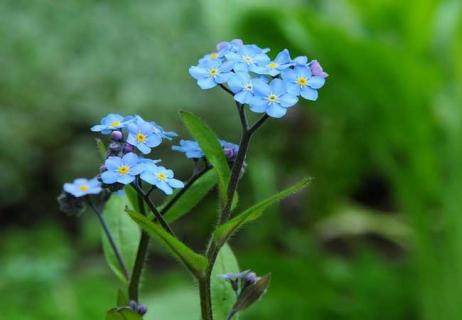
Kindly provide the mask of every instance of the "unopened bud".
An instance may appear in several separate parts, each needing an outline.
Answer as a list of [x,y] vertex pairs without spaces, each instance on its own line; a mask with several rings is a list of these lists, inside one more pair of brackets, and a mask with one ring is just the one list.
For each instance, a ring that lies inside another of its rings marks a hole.
[[121,150],[121,146],[120,143],[114,142],[113,142],[109,144],[109,149],[111,153],[117,153]]
[[128,304],[128,307],[134,311],[138,311],[137,310],[138,305],[136,301],[132,300],[130,300]]
[[134,147],[130,144],[128,144],[128,143],[124,145],[122,152],[125,154],[129,153],[134,151]]
[[137,312],[141,315],[143,316],[143,315],[147,313],[147,307],[143,304],[139,304],[137,308]]
[[121,141],[123,139],[123,135],[121,131],[117,130],[115,131],[113,131],[111,135],[112,140],[117,141]]

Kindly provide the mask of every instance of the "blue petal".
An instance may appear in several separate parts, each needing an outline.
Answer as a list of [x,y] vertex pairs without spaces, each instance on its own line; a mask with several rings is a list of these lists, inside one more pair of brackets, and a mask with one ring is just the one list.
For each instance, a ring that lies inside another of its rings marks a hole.
[[215,81],[216,82],[220,84],[227,82],[232,76],[234,74],[230,72],[223,72],[221,73],[220,73],[216,76]]
[[308,82],[308,86],[314,89],[318,89],[322,87],[325,83],[325,78],[318,76],[314,76],[310,78],[309,78]]
[[139,158],[138,157],[135,153],[131,152],[123,156],[122,160],[123,164],[127,165],[130,167],[135,165],[139,162]]
[[173,189],[165,182],[164,181],[161,181],[155,185],[166,194],[169,195],[173,193]]
[[163,139],[159,136],[154,134],[150,134],[152,135],[148,136],[146,143],[147,146],[152,148],[156,147],[161,144],[162,140]]
[[130,183],[134,181],[135,178],[136,177],[129,174],[127,174],[118,177],[117,182],[118,182],[125,185]]
[[189,72],[190,74],[193,78],[198,79],[203,78],[208,76],[208,73],[206,69],[201,67],[195,66],[193,66],[189,68]]
[[254,112],[259,113],[265,112],[268,106],[267,101],[264,99],[260,97],[254,97],[250,99],[249,104],[250,110]]
[[182,188],[184,187],[184,183],[182,181],[175,179],[168,179],[168,181],[167,181],[170,186],[174,188]]
[[297,96],[300,95],[300,91],[301,89],[299,85],[292,83],[286,83],[287,91],[289,94]]
[[271,92],[270,87],[263,79],[259,78],[260,79],[255,79],[255,81],[253,81],[253,90],[256,95],[265,96],[265,97],[269,95]]
[[250,92],[246,91],[242,91],[234,95],[234,99],[239,102],[239,103],[244,104],[248,103],[249,99],[253,96],[252,95]]
[[141,179],[152,185],[156,185],[158,181],[158,180],[152,172],[145,172],[146,173],[142,173],[140,176]]
[[105,125],[94,125],[96,126],[92,126],[90,130],[94,132],[99,132],[107,128],[106,127]]
[[130,174],[133,175],[137,175],[146,170],[151,166],[141,163],[140,164],[134,165],[134,166],[130,168]]
[[286,114],[287,113],[287,109],[282,107],[277,104],[273,104],[269,106],[269,107],[266,111],[267,114],[272,117],[276,118],[280,118]]
[[210,78],[203,78],[198,80],[197,82],[200,88],[203,89],[209,89],[215,87],[217,85],[213,79],[209,77]]
[[118,178],[119,175],[113,171],[106,171],[102,173],[101,176],[102,181],[106,184],[112,184],[116,182]]
[[144,154],[149,154],[151,152],[151,148],[150,148],[144,144],[136,144],[136,146],[140,152],[141,151]]
[[273,79],[270,84],[271,92],[279,96],[285,93],[286,93],[286,87],[284,81],[283,81],[280,79]]
[[281,106],[285,107],[286,108],[293,106],[298,102],[298,98],[295,96],[289,94],[285,94],[279,98]]
[[110,156],[112,157],[107,157],[109,158],[105,161],[105,165],[108,170],[115,170],[122,165],[122,160],[120,157],[116,157]]
[[228,81],[228,85],[230,90],[234,93],[240,92],[243,88],[243,83],[239,76],[236,73],[236,75],[231,77]]
[[291,60],[289,52],[287,49],[285,49],[279,53],[278,54],[276,58],[275,57],[275,62],[279,64],[279,65],[289,63]]
[[316,101],[318,97],[318,92],[315,90],[309,87],[306,87],[301,90],[301,96],[307,100]]

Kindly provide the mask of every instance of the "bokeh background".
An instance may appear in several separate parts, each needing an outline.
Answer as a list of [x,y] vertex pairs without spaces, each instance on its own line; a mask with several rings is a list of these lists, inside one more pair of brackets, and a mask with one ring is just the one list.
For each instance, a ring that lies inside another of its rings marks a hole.
[[[188,138],[176,113],[180,108],[200,114],[225,140],[239,141],[239,121],[230,98],[219,90],[201,91],[186,70],[220,41],[236,38],[278,51],[288,47],[293,55],[303,54],[320,61],[330,75],[317,103],[302,102],[283,119],[266,123],[253,141],[246,174],[242,182],[241,209],[308,174],[315,178],[309,189],[272,208],[265,218],[252,224],[231,241],[243,269],[251,268],[260,273],[273,272],[273,281],[266,298],[244,313],[241,319],[462,319],[462,70],[462,3],[458,0],[305,0],[265,1],[149,0],[127,1],[79,0],[2,0],[0,8],[0,319],[30,320],[52,319],[102,319],[106,310],[114,305],[118,284],[101,255],[99,226],[90,212],[78,218],[59,213],[55,199],[64,182],[80,176],[94,176],[100,163],[89,127],[109,112],[140,115]],[[190,320],[197,317],[196,289],[189,276],[154,241],[143,286],[143,299],[151,309],[148,319]],[[182,239],[200,251],[214,220],[216,205],[212,196],[175,225]],[[181,177],[187,178],[192,165],[165,147],[156,154]]]

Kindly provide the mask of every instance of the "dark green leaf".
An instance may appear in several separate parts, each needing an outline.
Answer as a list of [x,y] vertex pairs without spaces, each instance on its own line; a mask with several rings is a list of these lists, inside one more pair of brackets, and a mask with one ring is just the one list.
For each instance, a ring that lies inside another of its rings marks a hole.
[[217,178],[216,171],[213,169],[205,173],[192,184],[188,189],[175,203],[168,211],[164,213],[165,219],[170,223],[178,219],[195,207],[200,201],[213,187],[217,183]]
[[96,142],[98,153],[102,161],[104,161],[106,159],[106,155],[107,151],[106,152],[106,147],[100,138],[95,138]]
[[220,226],[215,230],[214,235],[214,240],[221,243],[226,242],[232,234],[234,234],[241,226],[258,218],[264,211],[268,207],[276,202],[281,200],[302,189],[308,185],[311,180],[310,178],[305,178],[296,184],[264,200],[241,213],[230,220],[226,223]]
[[257,282],[249,286],[243,290],[238,299],[233,307],[233,311],[239,312],[247,308],[259,300],[266,291],[269,286],[271,278],[271,274],[267,274],[259,279]]
[[202,275],[207,266],[207,259],[203,256],[196,253],[186,245],[163,229],[160,225],[154,223],[144,216],[132,210],[128,209],[127,211],[131,218],[144,230],[152,237],[158,238],[162,244],[166,246],[174,256],[180,260],[194,275]]
[[118,288],[117,299],[117,306],[119,307],[123,307],[128,305],[129,301],[129,300],[126,294],[123,290],[119,289]]
[[180,114],[185,125],[193,137],[199,144],[207,159],[216,170],[218,175],[218,181],[220,197],[222,204],[226,202],[227,194],[226,196],[228,182],[230,175],[230,171],[228,163],[218,139],[212,130],[197,116],[191,113],[182,111]]
[[[106,204],[103,212],[103,216],[110,230],[115,243],[121,254],[128,269],[131,270],[135,260],[138,247],[138,243],[140,238],[140,229],[125,213],[126,206],[131,206],[126,195],[113,194]],[[109,243],[104,233],[102,235],[103,250],[107,261],[113,271],[123,282],[127,282],[123,272]]]
[[106,320],[142,320],[142,316],[136,312],[127,307],[123,307],[121,308],[114,308],[108,311],[106,315]]
[[225,320],[228,314],[236,300],[236,295],[230,284],[219,277],[219,275],[229,273],[239,273],[239,268],[238,263],[231,249],[227,243],[221,249],[217,257],[216,262],[213,268],[211,278],[211,285],[212,299],[214,319],[219,320]]

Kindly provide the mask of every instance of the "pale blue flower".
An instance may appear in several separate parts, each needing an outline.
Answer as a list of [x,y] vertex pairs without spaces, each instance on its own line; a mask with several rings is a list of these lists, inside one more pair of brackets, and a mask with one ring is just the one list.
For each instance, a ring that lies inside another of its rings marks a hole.
[[280,118],[286,114],[288,108],[296,104],[298,100],[297,96],[288,92],[285,82],[278,78],[272,80],[269,84],[262,80],[255,81],[254,86],[254,95],[249,104],[250,110],[257,113],[265,113],[270,116],[276,118]]
[[323,86],[325,82],[325,78],[321,76],[313,76],[311,69],[307,66],[296,66],[294,69],[288,70],[283,73],[282,77],[286,83],[288,92],[296,96],[300,95],[304,98],[308,100],[314,101],[318,99],[318,94],[317,90]]
[[208,60],[202,61],[199,65],[190,67],[189,72],[191,76],[197,80],[197,83],[201,89],[209,89],[214,87],[220,84],[226,83],[232,75],[231,71],[233,67],[233,62],[223,62],[218,59],[216,60]]
[[153,126],[153,132],[158,135],[165,139],[170,140],[171,140],[179,135],[178,134],[172,131],[165,131],[161,126],[156,123],[152,121],[151,123]]
[[172,146],[172,150],[181,152],[185,153],[186,157],[190,159],[199,159],[204,157],[205,156],[202,150],[197,142],[193,140],[180,140],[179,144],[181,145],[177,146]]
[[297,57],[293,59],[292,58],[292,63],[295,65],[306,66],[308,63],[308,58],[305,56],[299,56]]
[[156,187],[161,190],[168,195],[172,194],[174,188],[183,188],[184,184],[180,180],[174,179],[174,175],[173,171],[161,166],[157,166],[153,164],[152,165],[148,165],[144,167],[143,171],[140,175],[140,178],[144,181]]
[[233,63],[233,68],[235,72],[244,72],[253,71],[257,66],[262,65],[269,62],[270,60],[266,53],[270,49],[262,49],[255,45],[241,45],[236,52],[230,52],[225,55],[227,60]]
[[128,124],[134,119],[131,117],[125,117],[118,114],[108,114],[107,116],[103,117],[99,125],[94,125],[96,126],[91,127],[91,131],[96,132],[100,132],[103,134],[110,134],[113,130],[125,128],[129,125]]
[[259,74],[266,74],[275,77],[283,71],[293,65],[288,49],[285,49],[279,53],[273,61],[266,61],[257,65],[252,71]]
[[234,93],[234,99],[242,104],[248,104],[250,100],[253,96],[253,89],[254,85],[253,83],[256,79],[250,77],[249,73],[245,72],[238,72],[229,79],[228,84],[229,89]]
[[115,183],[128,184],[134,181],[136,176],[140,174],[143,170],[144,164],[139,162],[139,157],[134,153],[128,153],[122,157],[116,157],[110,156],[105,162],[105,166],[106,170],[101,175],[102,181],[106,184],[111,184]]
[[75,180],[71,183],[65,183],[63,187],[65,192],[70,194],[75,197],[80,197],[92,194],[98,194],[102,191],[101,184],[96,178],[90,179],[80,178]]
[[134,146],[144,154],[151,152],[151,148],[157,147],[162,141],[162,137],[158,129],[151,123],[145,121],[140,117],[136,115],[136,120],[128,125],[128,135],[127,142]]

